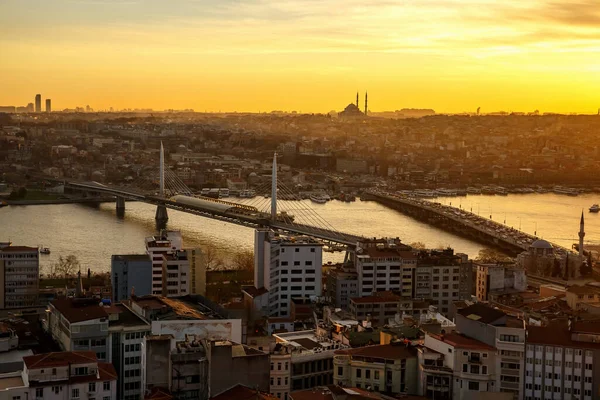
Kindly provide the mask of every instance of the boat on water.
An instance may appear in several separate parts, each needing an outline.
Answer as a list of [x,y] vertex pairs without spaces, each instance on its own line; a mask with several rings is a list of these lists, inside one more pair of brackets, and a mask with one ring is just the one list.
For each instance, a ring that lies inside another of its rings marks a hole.
[[456,196],[457,194],[458,193],[454,190],[450,189],[440,188],[441,189],[436,189],[436,193],[440,196]]
[[4,201],[0,201],[0,208],[3,207],[9,206],[7,205],[9,204]]
[[466,190],[467,193],[470,194],[480,194],[482,193],[481,189],[480,189],[473,187],[468,187]]
[[425,198],[433,198],[437,197],[437,195],[436,191],[428,189],[418,189],[413,192],[415,196]]
[[560,186],[556,186],[553,188],[553,192],[557,194],[564,194],[572,196],[576,196],[578,195],[578,191],[575,189]]
[[600,205],[598,204],[593,204],[589,209],[590,212],[596,213],[600,212]]
[[494,187],[487,186],[483,186],[481,190],[481,193],[485,194],[489,194],[493,195],[496,194],[496,191]]
[[40,254],[49,255],[51,252],[49,248],[47,247],[42,247],[40,246],[39,250]]
[[495,194],[503,196],[508,194],[506,189],[503,187],[498,186],[494,188],[495,192]]
[[310,200],[316,203],[322,204],[326,203],[329,199],[329,196],[325,194],[321,193],[314,193],[310,195]]

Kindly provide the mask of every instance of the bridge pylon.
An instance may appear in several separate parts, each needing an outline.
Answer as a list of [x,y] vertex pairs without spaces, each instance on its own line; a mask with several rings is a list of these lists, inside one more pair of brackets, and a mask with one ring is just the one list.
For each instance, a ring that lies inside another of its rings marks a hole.
[[116,199],[116,213],[119,218],[123,218],[125,214],[125,198],[120,196],[117,196]]
[[272,166],[272,179],[271,186],[272,184],[271,199],[271,219],[273,222],[277,220],[277,153],[274,153],[273,161]]

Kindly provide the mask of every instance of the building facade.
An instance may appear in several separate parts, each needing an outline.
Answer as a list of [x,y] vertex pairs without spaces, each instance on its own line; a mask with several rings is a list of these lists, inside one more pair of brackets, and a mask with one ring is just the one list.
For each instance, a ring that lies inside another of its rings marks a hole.
[[177,250],[181,250],[183,245],[182,240],[181,233],[177,231],[161,231],[159,235],[148,237],[145,239],[146,251],[149,255],[152,261],[152,295],[162,295],[163,291],[163,269],[164,255],[168,255]]
[[182,250],[176,250],[168,254],[163,254],[162,277],[163,280],[162,295],[166,297],[177,297],[189,294],[190,280],[190,268],[187,251]]
[[348,310],[350,306],[350,299],[360,296],[358,288],[358,277],[356,271],[345,269],[337,269],[330,272],[327,276],[327,297],[332,301],[335,306],[344,310]]
[[190,276],[189,283],[190,281],[189,293],[204,296],[206,295],[206,265],[203,253],[201,249],[197,248],[195,249],[186,249],[187,257],[189,264]]
[[255,234],[255,275],[254,279],[256,288],[264,288],[269,291],[269,316],[276,317],[290,317],[290,300],[294,297],[313,298],[321,296],[322,286],[322,244],[309,237],[303,236],[290,237],[277,235],[268,229],[256,229]]
[[16,309],[34,307],[38,305],[39,278],[39,252],[38,248],[22,246],[9,246],[0,248],[0,291],[0,309]]
[[131,295],[142,296],[152,294],[152,260],[148,254],[142,255],[113,255],[111,258],[111,279],[113,291],[113,301],[118,302],[129,299]]

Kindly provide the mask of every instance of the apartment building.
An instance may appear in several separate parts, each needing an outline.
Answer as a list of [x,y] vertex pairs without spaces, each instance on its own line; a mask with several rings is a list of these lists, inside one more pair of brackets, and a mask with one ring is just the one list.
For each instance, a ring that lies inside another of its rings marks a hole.
[[496,374],[495,379],[494,391],[513,393],[514,400],[524,399],[524,386],[523,379],[524,369],[525,337],[526,333],[524,321],[507,315],[501,311],[480,303],[476,303],[458,311],[455,321],[458,331],[470,337],[496,348],[495,367]]
[[152,295],[162,295],[163,291],[163,266],[164,256],[170,254],[174,251],[178,250],[182,250],[183,244],[181,233],[177,231],[161,231],[159,235],[148,237],[145,240],[146,251],[151,258],[152,262]]
[[[426,333],[424,347],[419,358],[419,395],[431,396],[437,399],[467,399],[475,397],[476,392],[495,392],[496,378],[495,380],[496,349],[482,342],[458,333],[453,332],[439,335]],[[429,360],[426,365],[425,360]]]
[[339,268],[329,272],[326,282],[327,290],[327,297],[332,301],[335,306],[344,310],[349,310],[351,298],[360,297],[360,294],[358,288],[358,275],[354,269],[350,270],[350,269]]
[[64,351],[92,351],[100,361],[110,361],[108,341],[109,329],[109,319],[105,306],[100,306],[98,300],[93,299],[67,298],[65,299],[56,299],[49,304],[47,318],[44,322],[47,330]]
[[22,371],[0,375],[0,398],[18,400],[33,399],[56,400],[71,399],[92,400],[90,399],[116,400],[116,384],[117,376],[113,366],[109,363],[99,362],[93,352],[56,352],[23,357],[24,367]]
[[7,309],[5,310],[33,307],[38,306],[39,272],[39,248],[23,246],[7,246],[0,248],[0,274],[3,278],[3,282],[0,283],[0,309]]
[[390,344],[370,346],[336,351],[334,358],[334,383],[341,386],[361,388],[395,395],[406,394],[413,395],[418,393],[417,374],[417,351],[415,347],[400,342]]
[[418,252],[418,259],[414,277],[414,290],[412,296],[415,298],[432,299],[434,304],[443,315],[453,318],[453,310],[451,306],[454,301],[470,299],[472,285],[471,281],[472,273],[472,265],[468,260],[467,256],[462,254],[454,254],[452,248],[440,251],[434,250]]
[[356,250],[355,263],[358,280],[358,288],[359,296],[368,296],[375,292],[386,291],[396,291],[403,297],[413,297],[413,281],[414,271],[417,265],[417,257],[410,247],[401,244],[399,240],[374,239],[360,242]]
[[326,338],[317,336],[313,330],[295,332],[274,334],[276,344],[270,355],[271,366],[270,385],[271,394],[283,400],[287,400],[290,392],[312,388],[318,386],[333,384],[333,358],[335,350],[346,348],[346,346]]
[[162,277],[163,280],[162,295],[166,297],[179,297],[189,294],[190,280],[190,267],[187,252],[182,250],[176,250],[171,253],[163,254]]
[[106,308],[109,323],[108,334],[108,341],[107,346],[109,354],[108,358],[114,367],[118,377],[117,384],[117,395],[119,400],[136,400],[143,396],[141,381],[141,347],[145,336],[149,335],[151,331],[151,327],[149,323],[135,313],[124,304],[118,304]]
[[525,355],[524,400],[560,399],[569,400],[588,400],[600,398],[600,369],[599,365],[600,355],[600,323],[597,321],[582,322],[556,323],[546,327],[531,326],[527,327],[526,351]]
[[189,294],[194,294],[204,296],[206,295],[206,265],[204,255],[201,249],[197,248],[195,249],[186,249],[186,254],[189,265]]
[[389,319],[393,319],[397,314],[402,315],[404,314],[412,316],[418,321],[421,314],[426,314],[429,309],[429,301],[417,300],[400,296],[391,292],[388,291],[384,292],[377,292],[370,296],[355,298],[350,299],[350,312],[355,319],[359,321],[369,320],[373,326],[381,326],[387,324]]
[[132,294],[139,296],[152,294],[152,258],[147,254],[133,254],[131,255],[112,255],[111,260],[111,278],[113,293],[113,301],[118,302],[129,299]]
[[294,297],[313,298],[321,296],[322,286],[322,244],[307,236],[287,236],[279,235],[268,229],[256,229],[255,234],[255,249],[254,254],[255,260],[254,281],[256,289],[264,288],[269,291],[269,317],[288,317],[291,313],[290,299]]
[[567,304],[572,310],[579,310],[584,309],[587,304],[596,304],[600,302],[600,291],[596,288],[588,286],[572,285],[567,288],[565,292]]

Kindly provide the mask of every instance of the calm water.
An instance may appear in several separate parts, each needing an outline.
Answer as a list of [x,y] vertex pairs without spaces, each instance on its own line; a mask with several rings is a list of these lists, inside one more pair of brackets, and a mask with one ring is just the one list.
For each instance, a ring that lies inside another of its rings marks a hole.
[[[106,203],[97,208],[81,205],[13,206],[0,208],[0,241],[11,240],[14,245],[45,246],[51,249],[52,255],[42,256],[42,273],[61,255],[75,254],[84,267],[96,271],[109,271],[111,254],[143,253],[144,249],[144,238],[154,233],[154,207],[143,203],[127,203],[125,219],[116,218],[114,204]],[[586,243],[600,244],[600,215],[588,213],[587,209],[592,203],[600,202],[599,195],[587,195],[572,197],[549,194],[529,194],[502,196],[475,196],[435,199],[441,202],[469,209],[501,222],[506,218],[507,225],[533,233],[537,226],[537,235],[565,246],[569,246],[576,241],[581,210],[585,208],[586,224]],[[449,246],[475,257],[482,246],[476,243],[429,226],[373,202],[361,202],[347,203],[332,201],[325,204],[316,204],[307,200],[291,208],[283,203],[280,209],[288,209],[301,220],[304,208],[311,208],[338,230],[368,236],[399,236],[404,243],[422,242],[429,247]],[[185,246],[213,245],[225,259],[241,249],[253,249],[253,233],[252,229],[170,210],[168,228],[182,230]],[[343,257],[338,253],[324,253],[324,261],[339,261]]]

